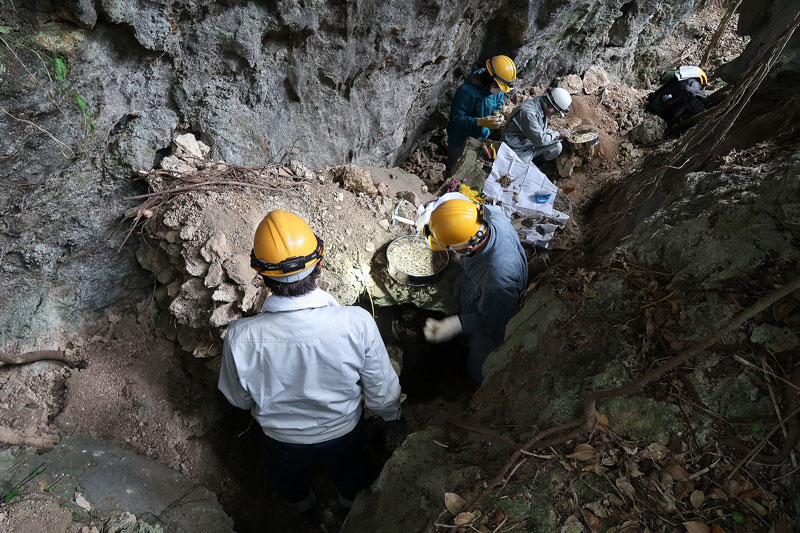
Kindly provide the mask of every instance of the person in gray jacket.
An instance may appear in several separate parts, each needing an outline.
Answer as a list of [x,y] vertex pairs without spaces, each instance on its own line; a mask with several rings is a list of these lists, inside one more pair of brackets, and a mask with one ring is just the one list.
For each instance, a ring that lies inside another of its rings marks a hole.
[[309,470],[316,464],[327,469],[340,493],[339,504],[349,507],[357,493],[371,483],[369,454],[362,415],[361,397],[363,393],[366,406],[382,419],[388,436],[396,438],[405,435],[405,423],[401,413],[399,380],[391,364],[375,322],[370,313],[360,307],[341,307],[329,293],[316,287],[325,246],[303,219],[287,211],[275,210],[267,214],[256,229],[250,265],[258,271],[272,295],[266,299],[260,315],[232,321],[225,337],[218,387],[232,405],[249,410],[263,431],[258,433],[267,452],[268,484],[300,513],[309,510],[317,500],[309,486]]
[[554,130],[548,128],[548,118],[557,115],[562,117],[569,112],[572,101],[571,95],[564,88],[549,88],[543,96],[528,99],[522,102],[509,116],[503,136],[503,142],[511,148],[524,163],[540,165],[545,161],[553,160],[559,156],[562,150],[561,141],[569,136],[570,132],[566,129]]
[[464,197],[460,199],[454,195],[434,208],[424,232],[433,251],[450,250],[458,254],[460,271],[453,285],[459,313],[440,320],[428,318],[422,333],[431,344],[445,342],[461,335],[468,347],[467,371],[477,383],[483,382],[483,365],[491,351],[503,342],[508,321],[516,314],[521,294],[527,285],[528,269],[526,255],[515,230],[500,208],[492,206],[479,206]]

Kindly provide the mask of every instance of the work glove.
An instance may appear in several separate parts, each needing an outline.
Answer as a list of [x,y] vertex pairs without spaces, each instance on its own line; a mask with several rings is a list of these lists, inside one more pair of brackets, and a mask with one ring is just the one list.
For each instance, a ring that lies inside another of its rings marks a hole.
[[494,130],[502,128],[504,120],[502,115],[498,114],[494,114],[486,117],[480,118],[477,119],[477,125],[481,127],[485,127],[491,129],[489,130]]
[[556,131],[561,139],[566,139],[570,137],[572,133],[569,129],[560,129]]
[[431,214],[434,209],[434,201],[429,202],[429,203],[419,207],[418,210],[418,217],[415,226],[418,232],[422,230],[428,223],[430,219]]
[[453,315],[440,320],[429,318],[426,321],[423,331],[425,338],[432,343],[441,343],[452,339],[462,332],[462,325],[458,315]]

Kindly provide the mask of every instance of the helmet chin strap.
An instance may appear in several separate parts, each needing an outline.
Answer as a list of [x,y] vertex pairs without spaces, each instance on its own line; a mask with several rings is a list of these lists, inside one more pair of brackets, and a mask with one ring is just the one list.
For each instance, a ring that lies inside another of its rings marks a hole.
[[437,245],[446,250],[455,252],[456,253],[461,253],[458,251],[471,246],[477,246],[482,243],[489,234],[489,227],[483,222],[478,232],[467,242],[457,247],[451,246],[446,246],[436,240]]

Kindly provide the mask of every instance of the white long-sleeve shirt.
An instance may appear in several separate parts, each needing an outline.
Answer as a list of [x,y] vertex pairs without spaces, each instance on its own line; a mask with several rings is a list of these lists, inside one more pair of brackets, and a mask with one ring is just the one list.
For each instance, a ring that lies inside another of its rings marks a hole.
[[400,418],[400,385],[374,320],[368,312],[358,307],[342,307],[327,292],[317,289],[311,293],[296,298],[272,296],[265,301],[261,314],[232,322],[226,335],[218,387],[231,404],[243,409],[250,409],[266,435],[283,442],[308,444],[330,440],[346,434],[354,428],[361,415],[360,397],[363,391],[367,407],[388,422]]

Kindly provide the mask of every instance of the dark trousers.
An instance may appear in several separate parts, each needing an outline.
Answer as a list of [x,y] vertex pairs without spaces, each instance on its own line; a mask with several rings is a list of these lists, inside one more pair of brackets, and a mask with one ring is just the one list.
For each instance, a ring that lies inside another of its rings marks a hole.
[[452,176],[454,168],[460,157],[465,147],[466,139],[457,144],[449,142],[447,152],[446,173],[446,177],[448,180]]
[[357,493],[371,484],[370,467],[370,457],[363,417],[351,432],[335,439],[313,444],[296,444],[277,441],[259,432],[267,457],[267,477],[269,486],[290,503],[300,502],[309,494],[309,473],[312,467],[320,466],[327,470],[341,495],[348,500],[354,499]]

